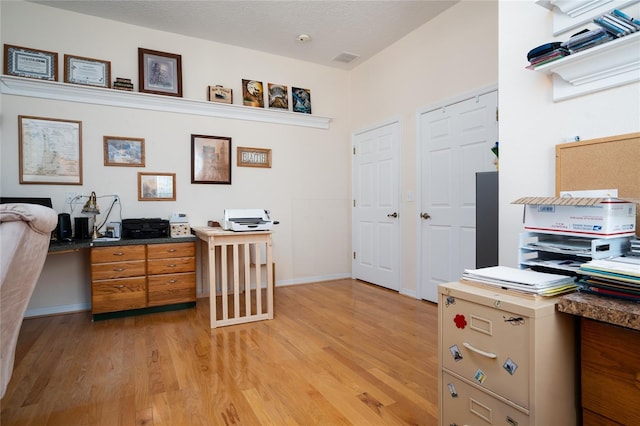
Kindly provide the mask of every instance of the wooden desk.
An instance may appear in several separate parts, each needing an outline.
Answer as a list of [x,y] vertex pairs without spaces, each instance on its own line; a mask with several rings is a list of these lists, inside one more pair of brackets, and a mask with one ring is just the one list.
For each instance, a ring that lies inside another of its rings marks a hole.
[[[261,231],[236,232],[210,227],[192,227],[196,235],[207,246],[207,250],[202,249],[202,276],[209,283],[210,295],[210,324],[211,328],[274,318],[273,288],[274,290],[271,231]],[[261,264],[261,244],[266,246],[266,279],[267,283],[266,296],[266,308],[263,304]],[[221,312],[218,312],[218,302],[220,302]],[[255,262],[250,262],[253,255]],[[252,263],[255,267],[252,272]]]

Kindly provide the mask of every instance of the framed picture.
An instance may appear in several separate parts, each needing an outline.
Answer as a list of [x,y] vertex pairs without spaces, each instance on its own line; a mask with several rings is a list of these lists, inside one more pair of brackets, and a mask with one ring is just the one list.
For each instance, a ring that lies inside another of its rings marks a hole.
[[58,81],[58,53],[4,44],[4,74],[45,80]]
[[264,108],[264,95],[263,86],[262,82],[254,80],[250,80],[242,79],[243,105],[248,106]]
[[283,85],[279,85],[270,83],[268,85],[268,102],[269,108],[281,109],[288,110],[288,87]]
[[239,147],[237,149],[237,166],[242,167],[252,167],[271,168],[272,150],[270,149]]
[[311,99],[310,90],[308,89],[292,87],[292,111],[297,112],[311,114]]
[[191,168],[192,170],[191,183],[217,184],[231,184],[231,138],[214,136],[196,135],[191,134]]
[[219,85],[214,86],[208,86],[209,91],[208,94],[208,100],[212,102],[216,102],[229,104],[233,104],[232,89],[223,87]]
[[141,92],[165,95],[171,96],[182,97],[182,83],[181,60],[181,55],[173,54],[140,48],[138,49],[139,63],[139,91]]
[[82,185],[82,122],[70,120],[25,116],[18,116],[19,138],[19,180],[21,184],[43,184]]
[[64,54],[64,82],[85,85],[107,88],[111,87],[111,79],[110,62],[101,60]]
[[138,172],[138,201],[176,201],[176,173],[158,173],[152,172],[148,173],[142,172]]
[[111,166],[140,167],[145,167],[145,142],[144,138],[117,137],[115,136],[103,136],[104,162],[104,166]]

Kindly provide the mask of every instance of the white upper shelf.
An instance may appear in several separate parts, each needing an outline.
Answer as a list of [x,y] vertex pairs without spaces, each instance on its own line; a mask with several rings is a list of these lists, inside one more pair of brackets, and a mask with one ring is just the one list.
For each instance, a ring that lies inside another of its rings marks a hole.
[[244,120],[325,129],[329,128],[330,118],[307,114],[229,104],[225,104],[137,92],[131,92],[66,83],[48,81],[5,75],[1,75],[0,80],[0,91],[4,94],[110,106],[158,111],[223,118]]
[[591,22],[593,18],[606,13],[613,9],[621,9],[639,2],[636,0],[537,0],[537,4],[553,12],[553,34],[558,35]]
[[563,58],[535,68],[535,71],[553,75],[553,101],[558,101],[606,89],[640,81],[640,31],[565,57]]

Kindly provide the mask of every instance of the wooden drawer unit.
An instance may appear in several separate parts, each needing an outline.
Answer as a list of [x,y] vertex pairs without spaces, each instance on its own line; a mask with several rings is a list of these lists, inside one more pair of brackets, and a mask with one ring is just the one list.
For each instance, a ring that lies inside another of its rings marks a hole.
[[146,245],[124,245],[122,246],[94,247],[91,250],[91,264],[107,263],[127,261],[146,260]]
[[588,319],[581,318],[581,357],[583,424],[587,426],[620,424],[627,425],[640,425],[640,331],[633,330]]
[[147,251],[148,297],[148,306],[158,306],[179,303],[192,302],[196,301],[195,264],[195,243],[190,241],[185,243],[178,243],[149,245]]
[[147,259],[179,258],[184,257],[189,257],[193,258],[195,255],[195,242],[186,242],[184,243],[178,243],[158,244],[148,245]]
[[440,424],[444,426],[469,424],[478,425],[563,425],[576,426],[578,411],[576,393],[574,327],[574,318],[570,315],[557,313],[555,308],[556,300],[552,298],[536,299],[497,292],[487,288],[457,282],[439,285],[439,382]]
[[91,251],[92,314],[99,314],[195,302],[196,298],[195,249],[195,242],[178,242],[173,243],[121,245],[117,246],[93,247]]
[[92,313],[95,314],[143,308],[147,307],[147,300],[146,277],[141,277],[96,281],[92,282]]
[[149,306],[157,306],[194,301],[196,300],[196,278],[195,271],[191,273],[171,274],[156,275],[148,277],[148,302]]

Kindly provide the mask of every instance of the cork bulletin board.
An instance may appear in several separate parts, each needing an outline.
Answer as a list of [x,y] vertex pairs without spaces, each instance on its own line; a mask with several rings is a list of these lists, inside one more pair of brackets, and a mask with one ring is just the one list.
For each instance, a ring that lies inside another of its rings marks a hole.
[[[600,189],[618,189],[618,198],[632,200],[640,203],[640,133],[627,134],[577,142],[556,145],[556,196],[559,196],[560,191]],[[640,205],[636,209],[636,233],[640,234]]]

